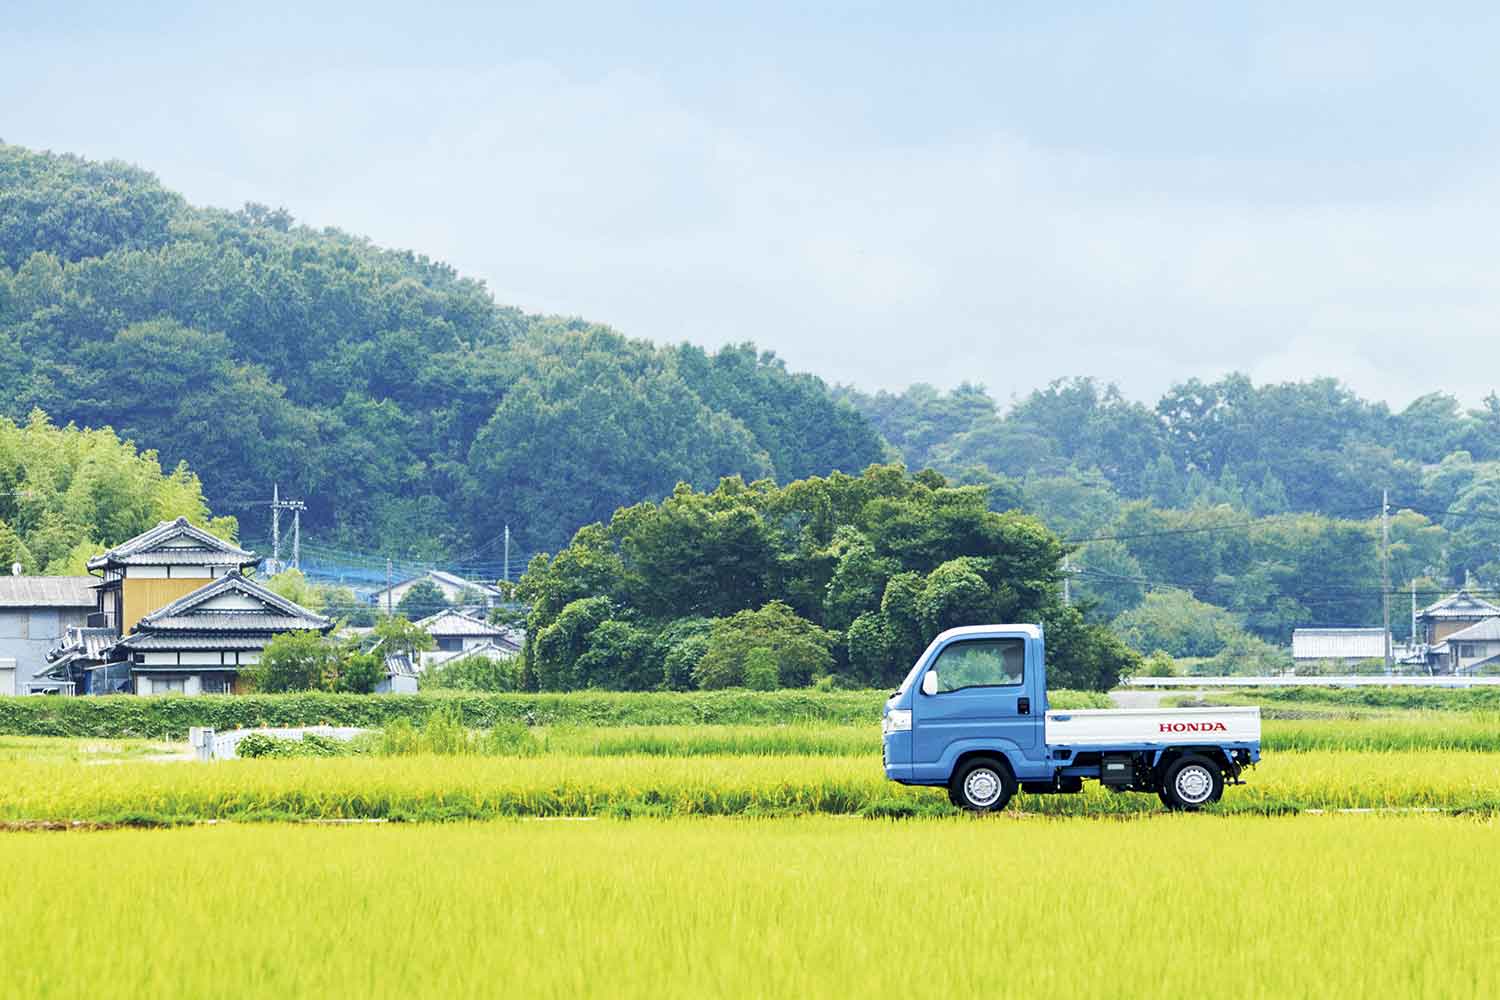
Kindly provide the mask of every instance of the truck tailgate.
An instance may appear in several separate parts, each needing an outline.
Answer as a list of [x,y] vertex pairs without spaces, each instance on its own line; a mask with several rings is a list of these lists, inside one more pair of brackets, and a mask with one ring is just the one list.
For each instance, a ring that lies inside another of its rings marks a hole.
[[1075,746],[1149,744],[1218,744],[1236,742],[1258,742],[1261,738],[1260,711],[1258,707],[1176,709],[1048,711],[1045,718],[1045,742],[1049,745]]

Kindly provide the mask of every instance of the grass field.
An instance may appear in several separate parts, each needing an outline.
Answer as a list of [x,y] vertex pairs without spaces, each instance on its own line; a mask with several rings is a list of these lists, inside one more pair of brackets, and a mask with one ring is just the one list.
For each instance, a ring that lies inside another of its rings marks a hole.
[[540,996],[679,997],[1016,996],[1109,997],[1494,996],[1500,989],[1495,935],[1500,923],[1499,829],[1494,822],[1438,817],[1344,816],[1257,818],[1163,816],[1123,823],[994,817],[897,823],[832,818],[558,823],[528,822],[377,828],[237,827],[5,835],[0,856],[0,935],[9,942],[4,991],[13,996]]
[[[946,814],[952,810],[941,790],[905,788],[888,783],[873,757],[796,756],[594,757],[553,754],[527,758],[435,756],[226,761],[213,763],[128,763],[110,767],[88,767],[70,763],[22,762],[0,767],[0,819],[13,824],[36,821],[163,824],[196,820],[377,818],[410,821],[487,819],[520,816],[667,815]],[[1484,814],[1500,813],[1500,754],[1464,752],[1349,752],[1273,754],[1247,775],[1248,785],[1229,788],[1215,812],[1273,814],[1325,809],[1427,809]],[[1159,811],[1155,796],[1110,793],[1091,783],[1083,795],[1017,797],[1015,809],[1051,815],[1100,815]]]

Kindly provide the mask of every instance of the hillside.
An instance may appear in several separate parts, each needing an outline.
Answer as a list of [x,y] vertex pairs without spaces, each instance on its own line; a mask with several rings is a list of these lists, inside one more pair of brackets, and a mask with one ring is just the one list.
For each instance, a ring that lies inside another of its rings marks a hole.
[[869,424],[814,376],[790,373],[780,361],[746,343],[710,353],[690,346],[659,347],[580,320],[528,315],[496,303],[482,284],[413,252],[387,250],[337,230],[300,227],[285,212],[251,204],[236,212],[193,207],[141,169],[0,145],[0,413],[20,421],[39,408],[56,422],[105,427],[158,452],[165,468],[189,461],[214,511],[247,517],[278,481],[284,493],[307,501],[304,534],[312,542],[418,557],[452,556],[488,546],[508,523],[521,553],[562,546],[577,527],[685,481],[706,489],[726,475],[787,480],[837,469],[857,471],[883,456],[882,444]]

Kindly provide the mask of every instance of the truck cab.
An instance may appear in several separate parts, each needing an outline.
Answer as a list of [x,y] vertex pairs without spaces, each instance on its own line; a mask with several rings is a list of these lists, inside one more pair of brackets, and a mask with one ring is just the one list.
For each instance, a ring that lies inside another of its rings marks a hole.
[[884,767],[887,777],[903,784],[947,787],[953,804],[978,812],[1002,808],[1017,790],[1047,794],[1079,792],[1085,779],[1096,779],[1115,791],[1156,792],[1168,808],[1193,810],[1218,800],[1226,783],[1238,783],[1243,769],[1259,760],[1260,726],[1258,708],[1086,711],[1048,710],[1044,629],[1034,624],[1000,624],[954,628],[934,638],[885,705],[882,722]]

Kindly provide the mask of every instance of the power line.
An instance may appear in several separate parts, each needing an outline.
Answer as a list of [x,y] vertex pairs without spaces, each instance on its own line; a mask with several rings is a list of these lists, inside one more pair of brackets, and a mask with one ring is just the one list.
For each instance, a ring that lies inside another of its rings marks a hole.
[[1132,540],[1145,538],[1231,531],[1237,530],[1283,519],[1299,517],[1311,514],[1336,519],[1352,514],[1379,510],[1378,504],[1348,510],[1329,512],[1286,512],[1230,523],[1090,537],[1065,539],[1064,544],[1085,544],[1095,542]]

